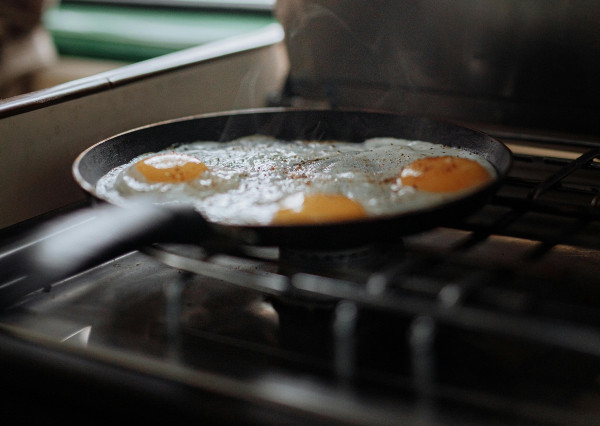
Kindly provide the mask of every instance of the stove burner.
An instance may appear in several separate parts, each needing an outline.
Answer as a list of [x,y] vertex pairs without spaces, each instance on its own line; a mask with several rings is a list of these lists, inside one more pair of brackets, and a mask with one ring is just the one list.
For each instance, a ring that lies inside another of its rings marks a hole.
[[303,271],[309,270],[328,271],[342,271],[357,268],[365,268],[372,269],[382,264],[398,254],[401,250],[403,245],[401,241],[393,245],[381,243],[376,243],[354,247],[339,249],[320,250],[291,248],[281,247],[279,251],[279,259],[284,267],[284,269],[296,267]]
[[372,256],[373,247],[369,245],[356,247],[346,249],[328,250],[314,250],[306,249],[280,248],[280,256],[282,260],[289,260],[303,262],[315,262],[319,264],[349,264],[356,261],[362,262]]

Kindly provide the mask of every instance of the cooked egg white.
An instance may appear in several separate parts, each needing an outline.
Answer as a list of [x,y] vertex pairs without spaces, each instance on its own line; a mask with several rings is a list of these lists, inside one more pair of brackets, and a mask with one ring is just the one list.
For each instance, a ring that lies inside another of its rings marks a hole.
[[[391,215],[436,205],[485,184],[495,176],[495,170],[489,162],[466,150],[426,142],[389,138],[373,138],[360,143],[336,141],[281,141],[268,136],[254,135],[227,142],[198,142],[179,146],[161,152],[145,154],[111,171],[97,183],[97,193],[101,197],[118,204],[139,196],[150,198],[152,202],[166,204],[183,203],[192,205],[209,220],[229,224],[249,224],[253,225],[311,223],[352,220],[370,216]],[[445,182],[444,190],[435,190],[422,182]]]

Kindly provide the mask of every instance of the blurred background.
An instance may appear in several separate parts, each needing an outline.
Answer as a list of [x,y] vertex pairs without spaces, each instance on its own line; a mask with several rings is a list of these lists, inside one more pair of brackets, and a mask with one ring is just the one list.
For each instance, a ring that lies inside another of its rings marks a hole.
[[169,53],[257,30],[275,21],[272,15],[274,0],[224,0],[220,1],[186,0],[3,0],[0,4],[0,98],[6,98],[49,87]]

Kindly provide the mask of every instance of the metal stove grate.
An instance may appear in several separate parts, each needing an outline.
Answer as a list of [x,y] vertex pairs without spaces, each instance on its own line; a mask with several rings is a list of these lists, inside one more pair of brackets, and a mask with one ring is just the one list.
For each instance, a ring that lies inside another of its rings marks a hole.
[[[599,148],[585,142],[578,145],[568,141],[570,148],[582,148],[584,153],[568,158],[516,153],[514,168],[498,193],[482,210],[449,227],[405,238],[404,244],[389,248],[395,254],[366,274],[344,265],[344,273],[327,276],[304,271],[293,273],[233,271],[208,255],[201,261],[156,248],[146,248],[144,252],[176,268],[218,279],[262,293],[268,298],[316,301],[330,305],[329,320],[329,372],[338,382],[351,387],[365,384],[411,389],[420,401],[438,401],[418,412],[421,417],[433,422],[440,420],[442,401],[451,401],[543,423],[594,424],[600,420],[596,402],[600,400],[600,246],[598,194],[600,190]],[[537,142],[561,146],[564,140],[541,138]]]
[[[367,248],[376,255],[362,263],[363,248],[356,253],[342,253],[343,262],[310,259],[298,269],[297,261],[272,248],[218,247],[195,248],[150,246],[139,251],[183,274],[166,288],[165,330],[168,352],[167,361],[154,371],[149,363],[143,367],[162,377],[216,393],[229,393],[269,410],[282,410],[297,420],[305,417],[317,423],[486,424],[598,424],[600,420],[600,284],[600,244],[598,195],[600,191],[600,149],[595,142],[503,134],[495,135],[515,148],[514,167],[500,190],[481,210],[451,225],[407,237],[393,246]],[[280,329],[287,329],[291,336],[279,335],[281,348],[190,327],[182,319],[186,283],[196,275],[259,295],[278,310]],[[113,281],[113,276],[99,270],[100,275],[104,286]],[[130,271],[137,271],[140,260],[136,256]],[[137,278],[134,284],[146,288],[150,284]],[[184,336],[193,336],[193,350]],[[207,375],[205,362],[215,369]]]

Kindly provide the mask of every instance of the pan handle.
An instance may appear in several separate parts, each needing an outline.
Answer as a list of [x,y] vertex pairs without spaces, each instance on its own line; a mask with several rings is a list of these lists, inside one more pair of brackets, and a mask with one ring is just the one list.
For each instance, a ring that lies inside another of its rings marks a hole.
[[0,308],[8,306],[31,292],[48,287],[53,283],[147,244],[156,243],[197,243],[213,235],[210,224],[197,212],[191,208],[167,208],[150,205],[137,205],[129,207],[120,207],[108,204],[103,204],[95,207],[84,209],[51,222],[34,231],[21,246],[2,258],[0,262],[9,265],[14,276],[13,284],[0,286]]

